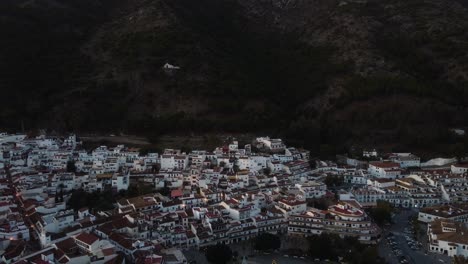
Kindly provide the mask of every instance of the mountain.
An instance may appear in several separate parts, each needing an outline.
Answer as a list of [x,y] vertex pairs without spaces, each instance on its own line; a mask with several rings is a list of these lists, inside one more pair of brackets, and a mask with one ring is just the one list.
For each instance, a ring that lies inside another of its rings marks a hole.
[[[432,148],[448,152],[465,146],[448,128],[468,126],[468,10],[466,1],[428,0],[401,1],[397,0],[312,0],[99,0],[4,0],[0,6],[0,28],[5,40],[1,42],[0,83],[0,126],[12,129],[45,127],[61,131],[120,131],[152,136],[165,133],[210,132],[247,132],[276,134],[320,152],[333,152],[345,146],[388,143],[395,149]],[[163,70],[166,63],[178,66],[179,70]]]

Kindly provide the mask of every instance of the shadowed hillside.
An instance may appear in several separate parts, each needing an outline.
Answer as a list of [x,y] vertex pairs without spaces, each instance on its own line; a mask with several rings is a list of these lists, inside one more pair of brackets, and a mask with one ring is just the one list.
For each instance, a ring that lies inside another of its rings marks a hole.
[[[382,142],[398,142],[395,148],[427,148],[430,141],[442,152],[459,148],[463,143],[448,132],[449,127],[466,127],[468,123],[468,56],[466,52],[468,40],[468,10],[458,2],[437,0],[423,1],[330,1],[178,0],[135,0],[107,1],[37,0],[32,1],[5,1],[0,7],[1,30],[7,38],[1,45],[1,100],[0,125],[11,129],[45,127],[66,131],[121,131],[154,137],[165,133],[212,132],[251,132],[275,134],[286,137],[292,142],[315,149],[319,153],[332,153],[354,143],[370,144]],[[170,74],[161,68],[166,62],[181,67]]]

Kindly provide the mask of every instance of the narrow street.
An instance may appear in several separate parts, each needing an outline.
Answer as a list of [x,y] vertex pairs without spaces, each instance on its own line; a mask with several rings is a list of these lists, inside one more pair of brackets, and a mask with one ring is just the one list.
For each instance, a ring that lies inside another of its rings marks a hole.
[[32,228],[32,223],[24,210],[22,200],[21,202],[21,198],[17,193],[17,187],[13,180],[10,170],[10,166],[6,166],[5,168],[5,172],[7,179],[9,187],[13,190],[13,195],[14,199],[13,200],[22,216],[25,224],[29,229],[29,241],[27,241],[26,248],[26,254],[31,253],[36,251],[40,249],[39,243],[38,242],[36,233],[33,227]]
[[[417,241],[424,245],[417,250],[409,248],[405,235],[405,228],[410,228],[411,225],[409,219],[418,213],[414,210],[401,210],[401,212],[395,215],[394,220],[393,218],[394,223],[384,235],[388,235],[390,231],[394,236],[395,248],[401,252],[402,257],[398,257],[387,239],[383,238],[379,245],[379,254],[386,259],[388,263],[392,264],[403,263],[411,263],[418,264],[422,263],[426,264],[433,263],[451,263],[451,258],[447,256],[427,252],[426,241],[421,241],[427,237],[423,236]],[[400,262],[404,257],[408,262]]]

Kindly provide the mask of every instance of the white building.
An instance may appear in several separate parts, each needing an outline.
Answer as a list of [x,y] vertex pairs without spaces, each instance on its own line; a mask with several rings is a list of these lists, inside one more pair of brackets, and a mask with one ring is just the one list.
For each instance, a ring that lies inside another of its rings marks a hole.
[[346,173],[344,176],[344,182],[347,183],[358,185],[366,185],[367,183],[367,175],[368,177],[367,171],[358,170],[353,173]]
[[468,223],[468,211],[451,205],[442,205],[438,206],[431,207],[421,208],[418,214],[418,220],[425,223],[430,223],[439,220],[445,221],[446,220],[457,222],[461,222]]
[[177,155],[173,154],[165,154],[161,156],[161,169],[164,170],[170,169],[183,170],[187,168],[188,164],[188,156],[184,154]]
[[305,236],[319,235],[323,233],[327,233],[336,234],[342,237],[350,236],[355,237],[362,243],[377,243],[380,235],[380,230],[371,220],[356,201],[349,201],[345,202],[340,202],[336,205],[330,206],[328,210],[319,210],[315,208],[310,209],[306,212],[299,214],[293,214],[288,216],[288,234],[300,235]]
[[277,151],[281,151],[285,149],[285,145],[283,143],[281,139],[271,139],[268,137],[261,137],[256,139],[256,141],[260,143],[263,147],[267,149],[275,152]]
[[390,178],[392,179],[399,178],[401,174],[400,165],[399,163],[391,162],[370,162],[369,165],[368,172],[373,176],[380,178]]
[[364,149],[366,150],[363,150],[363,152],[362,156],[365,157],[369,158],[373,157],[377,157],[378,155],[378,151],[377,153],[376,149],[368,150]]
[[269,157],[261,155],[253,155],[251,156],[250,157],[250,169],[253,170],[257,171],[263,169],[267,167],[267,162],[269,159]]
[[305,198],[307,199],[312,198],[318,198],[322,197],[327,194],[326,193],[327,187],[323,182],[311,181],[305,181],[307,182],[302,182],[299,184],[294,185],[303,193]]
[[67,138],[65,138],[63,142],[63,146],[68,147],[75,148],[77,144],[76,135],[74,134],[69,135]]
[[390,160],[396,163],[400,163],[399,164],[401,168],[420,167],[420,158],[413,154],[409,153],[393,153],[390,158]]
[[468,257],[468,229],[463,224],[454,222],[449,220],[436,220],[428,225],[429,251],[436,253],[448,255],[449,257],[460,256]]
[[267,165],[268,167],[271,171],[271,172],[275,173],[280,172],[283,170],[283,165],[280,161],[274,160],[272,161],[268,161]]
[[376,178],[374,179],[368,179],[367,182],[368,185],[381,189],[383,188],[387,188],[395,186],[395,182],[393,179],[383,178]]
[[114,174],[112,178],[112,187],[117,189],[117,191],[123,190],[127,190],[130,184],[129,175],[127,174]]
[[304,212],[307,210],[307,205],[306,201],[303,201],[295,199],[280,199],[278,203],[279,207],[283,208],[284,209],[289,213],[287,214],[296,214]]
[[238,166],[240,170],[250,169],[251,160],[250,159],[248,156],[242,156],[237,159],[237,166]]
[[467,173],[468,171],[468,164],[457,164],[455,165],[451,165],[451,172],[455,174],[460,174]]

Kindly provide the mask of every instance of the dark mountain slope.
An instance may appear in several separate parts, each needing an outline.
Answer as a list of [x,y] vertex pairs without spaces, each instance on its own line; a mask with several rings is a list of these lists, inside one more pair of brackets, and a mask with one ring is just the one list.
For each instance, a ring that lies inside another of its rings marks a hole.
[[[256,130],[262,127],[266,129],[277,128],[279,123],[270,124],[278,116],[280,121],[294,116],[296,107],[315,95],[319,91],[326,90],[328,79],[334,78],[342,68],[329,62],[328,58],[333,50],[329,48],[308,46],[300,42],[294,33],[280,33],[270,26],[261,25],[247,16],[244,7],[233,1],[221,1],[205,0],[196,2],[185,0],[144,2],[141,8],[104,25],[86,46],[86,51],[96,64],[95,77],[91,85],[72,94],[70,100],[81,101],[95,109],[90,113],[116,114],[105,119],[119,121],[118,127],[143,128],[154,124],[151,130],[163,127],[171,128],[174,121],[179,125],[187,124],[187,128],[227,130]],[[173,76],[166,75],[161,68],[167,61],[182,68]],[[111,121],[101,122],[97,120],[91,123],[103,124],[105,129]],[[89,118],[103,118],[94,115]]]
[[[9,0],[0,5],[1,30],[9,40],[1,43],[1,99],[0,126],[18,128],[24,123],[27,129],[44,126],[61,130],[94,131],[121,131],[152,135],[168,132],[243,131],[276,133],[318,150],[360,142],[365,144],[382,141],[401,142],[403,147],[427,147],[427,141],[441,145],[440,149],[452,149],[458,141],[447,132],[449,127],[465,127],[468,123],[468,59],[466,51],[468,43],[468,10],[457,2],[439,0],[317,1],[199,0],[140,0],[102,1],[42,0],[18,2]],[[182,68],[171,75],[161,69],[167,61]]]
[[1,107],[0,116],[0,122],[3,127],[18,128],[22,120],[28,128],[41,123],[46,118],[45,114],[62,101],[61,95],[74,87],[86,84],[93,69],[90,65],[90,60],[80,52],[81,45],[93,34],[93,29],[104,22],[113,5],[119,3],[119,1],[104,0],[100,1],[90,0],[77,1],[73,0],[31,0],[27,1],[5,0],[0,3],[0,30],[2,37],[0,44],[0,87],[2,94],[0,98]]
[[468,14],[466,9],[453,1],[282,1],[286,4],[267,9],[247,0],[252,14],[262,17],[268,17],[275,25],[283,30],[299,31],[302,40],[317,45],[331,45],[336,48],[333,57],[335,62],[353,65],[345,78],[337,78],[328,88],[325,93],[314,98],[308,103],[307,108],[320,114],[321,142],[336,142],[336,138],[349,138],[371,143],[386,142],[399,142],[404,147],[438,148],[437,144],[448,146],[455,141],[447,131],[447,127],[467,126],[468,88],[467,83],[468,63],[466,49],[468,42]]

